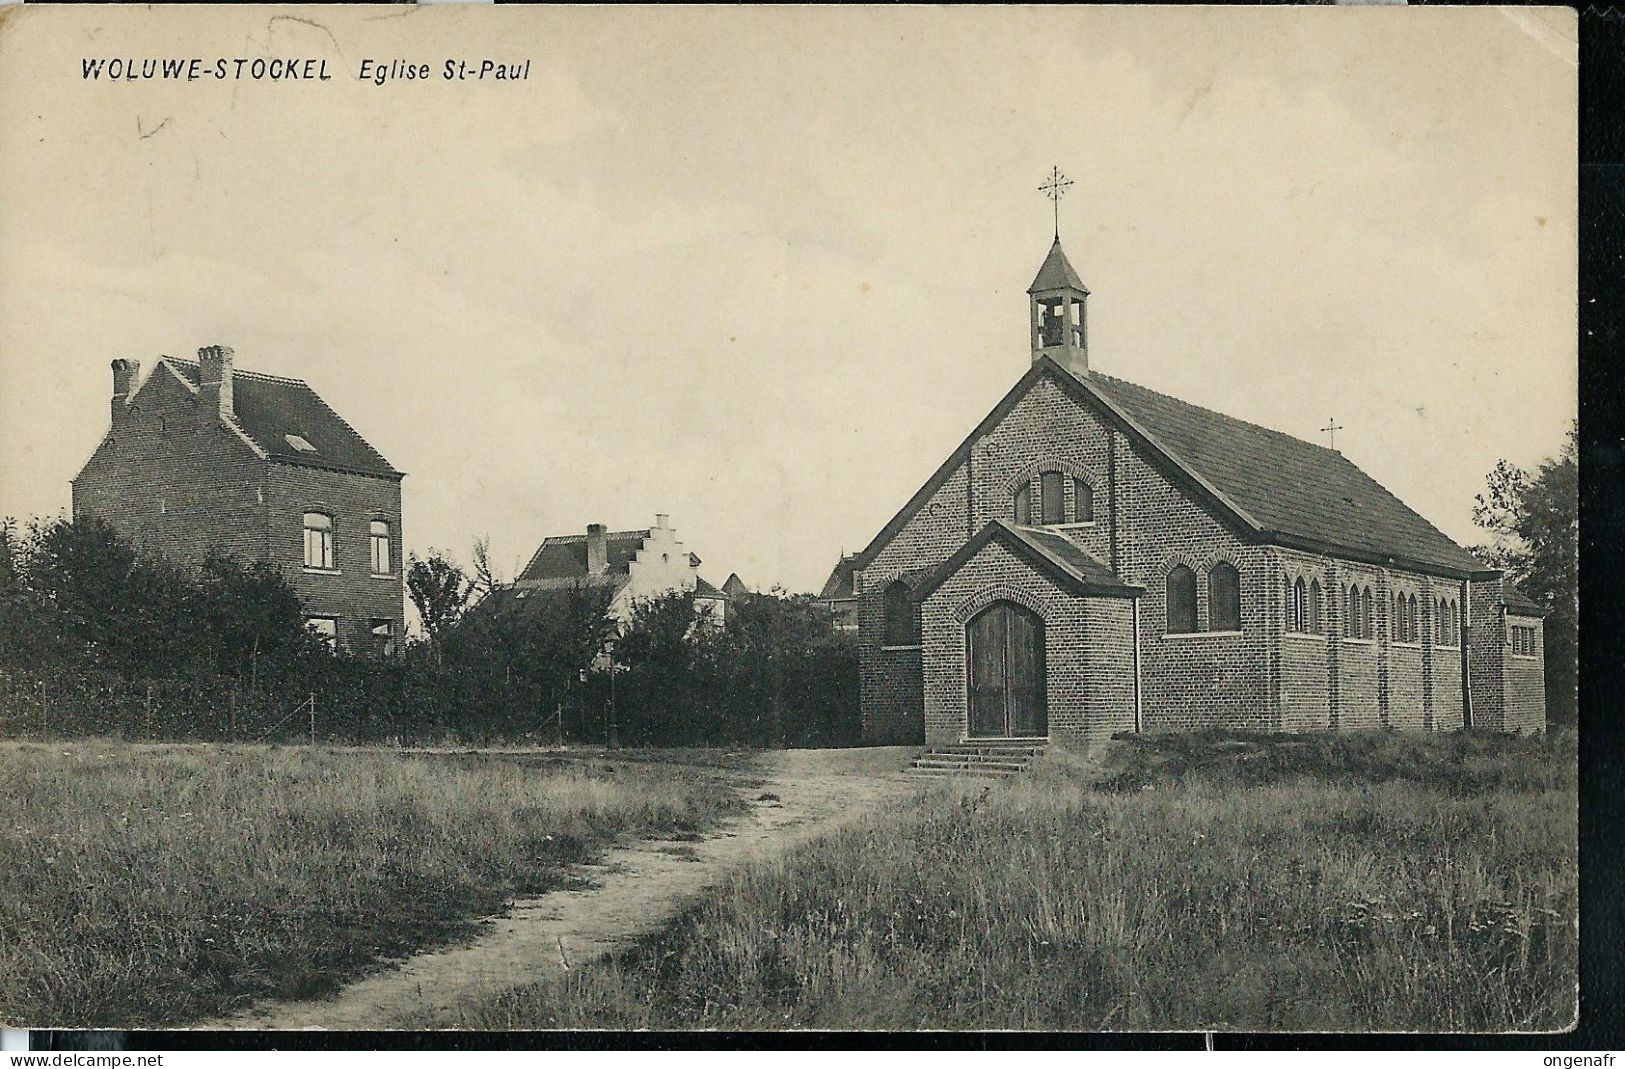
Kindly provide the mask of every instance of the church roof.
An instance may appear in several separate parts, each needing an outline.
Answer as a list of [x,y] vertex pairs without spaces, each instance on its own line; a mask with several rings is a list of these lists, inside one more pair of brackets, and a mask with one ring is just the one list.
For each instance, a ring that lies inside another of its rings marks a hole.
[[1066,288],[1077,289],[1088,295],[1087,288],[1068,260],[1057,237],[1032,284],[1028,289],[1029,294],[1045,291]]
[[[232,375],[233,408],[236,422],[244,434],[269,458],[276,461],[400,479],[401,474],[302,380],[282,378],[234,368]],[[191,390],[198,390],[201,377],[198,363],[164,356],[160,358]],[[298,448],[295,440],[311,448]]]
[[1495,574],[1339,453],[1251,423],[1195,406],[1125,381],[1093,373],[1081,379],[1048,358],[1040,358],[858,558],[856,568],[866,567],[963,461],[976,441],[993,428],[1041,378],[1049,377],[1065,391],[1100,411],[1163,464],[1162,469],[1248,540],[1380,564],[1394,564],[1448,577],[1471,578]]
[[912,591],[914,599],[923,601],[991,541],[998,541],[1065,589],[1078,594],[1116,596],[1139,596],[1145,588],[1123,582],[1105,565],[1061,533],[1040,528],[1020,526],[996,519],[990,521],[971,539],[944,562],[928,572]]
[[1548,609],[1525,594],[1510,582],[1504,584],[1503,597],[1509,611],[1516,615],[1545,617],[1548,613]]
[[1161,394],[1120,379],[1092,373],[1086,381],[1148,434],[1181,465],[1197,474],[1254,521],[1267,540],[1317,551],[1339,548],[1430,566],[1469,572],[1483,572],[1484,565],[1337,451]]

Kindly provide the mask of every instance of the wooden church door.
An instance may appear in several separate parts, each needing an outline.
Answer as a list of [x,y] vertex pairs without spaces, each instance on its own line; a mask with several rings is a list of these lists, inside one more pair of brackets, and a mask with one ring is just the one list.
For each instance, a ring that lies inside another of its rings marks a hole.
[[1041,737],[1047,735],[1043,623],[1033,612],[1010,602],[995,602],[967,624],[969,736],[982,738]]

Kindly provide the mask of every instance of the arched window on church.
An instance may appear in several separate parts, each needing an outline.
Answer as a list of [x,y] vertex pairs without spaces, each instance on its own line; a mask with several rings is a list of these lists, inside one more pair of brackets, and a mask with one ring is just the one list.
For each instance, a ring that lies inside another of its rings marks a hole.
[[1361,617],[1362,630],[1360,638],[1373,639],[1375,634],[1374,613],[1374,600],[1370,587],[1365,587],[1362,592]]
[[1360,613],[1359,588],[1351,583],[1344,591],[1344,600],[1343,633],[1345,638],[1358,638],[1360,629],[1359,618]]
[[1419,604],[1417,596],[1413,593],[1407,597],[1407,606],[1406,611],[1408,640],[1413,643],[1421,643],[1421,618],[1419,610]]
[[884,619],[883,634],[884,644],[888,646],[908,646],[917,644],[914,620],[914,608],[908,584],[900,579],[887,586],[884,592]]
[[1301,576],[1289,582],[1288,589],[1286,630],[1300,633],[1308,631],[1309,613],[1309,592],[1307,584]]
[[1064,478],[1060,471],[1046,471],[1040,475],[1042,510],[1042,523],[1046,525],[1065,523]]
[[1321,589],[1318,579],[1312,579],[1309,584],[1305,631],[1318,635],[1322,632],[1321,611]]
[[1235,567],[1226,562],[1219,562],[1210,570],[1208,578],[1209,612],[1209,630],[1220,632],[1241,630],[1239,573]]
[[1074,506],[1073,521],[1077,523],[1090,523],[1094,521],[1093,497],[1093,487],[1087,482],[1080,478],[1075,478],[1073,482],[1074,486]]
[[1172,634],[1194,633],[1197,629],[1197,618],[1196,573],[1184,565],[1176,565],[1168,574],[1166,582],[1167,633]]
[[1013,497],[1013,521],[1018,525],[1030,525],[1032,521],[1031,498],[1031,483],[1023,483],[1016,488]]

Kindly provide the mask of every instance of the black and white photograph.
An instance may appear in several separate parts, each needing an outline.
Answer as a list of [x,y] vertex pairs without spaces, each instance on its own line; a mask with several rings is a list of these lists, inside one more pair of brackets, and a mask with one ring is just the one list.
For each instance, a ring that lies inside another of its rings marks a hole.
[[1285,1033],[1562,1035],[1580,1021],[1577,11],[1550,7],[445,7],[408,5],[0,8],[0,1026],[128,1031]]

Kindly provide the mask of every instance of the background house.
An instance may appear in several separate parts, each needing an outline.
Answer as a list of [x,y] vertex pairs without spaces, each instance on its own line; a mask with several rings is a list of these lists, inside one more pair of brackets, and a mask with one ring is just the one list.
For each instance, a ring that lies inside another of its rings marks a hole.
[[197,564],[212,553],[276,564],[299,595],[311,627],[330,641],[356,649],[392,652],[402,636],[404,610],[401,559],[401,481],[404,477],[304,382],[237,369],[230,347],[200,348],[197,363],[162,356],[143,380],[137,360],[114,360],[110,426],[105,436],[71,484],[73,516],[98,515],[120,530],[141,552],[184,564]]
[[719,625],[726,621],[728,597],[697,574],[701,560],[679,542],[666,514],[657,514],[653,528],[610,532],[601,524],[590,524],[585,533],[546,537],[512,585],[516,592],[564,589],[577,586],[606,587],[613,591],[608,610],[615,619],[625,621],[637,600],[656,598],[672,592],[693,592],[696,612]]
[[858,554],[849,554],[843,556],[832,571],[815,602],[828,613],[834,630],[845,633],[856,633],[858,629],[858,599],[853,584],[854,564]]

